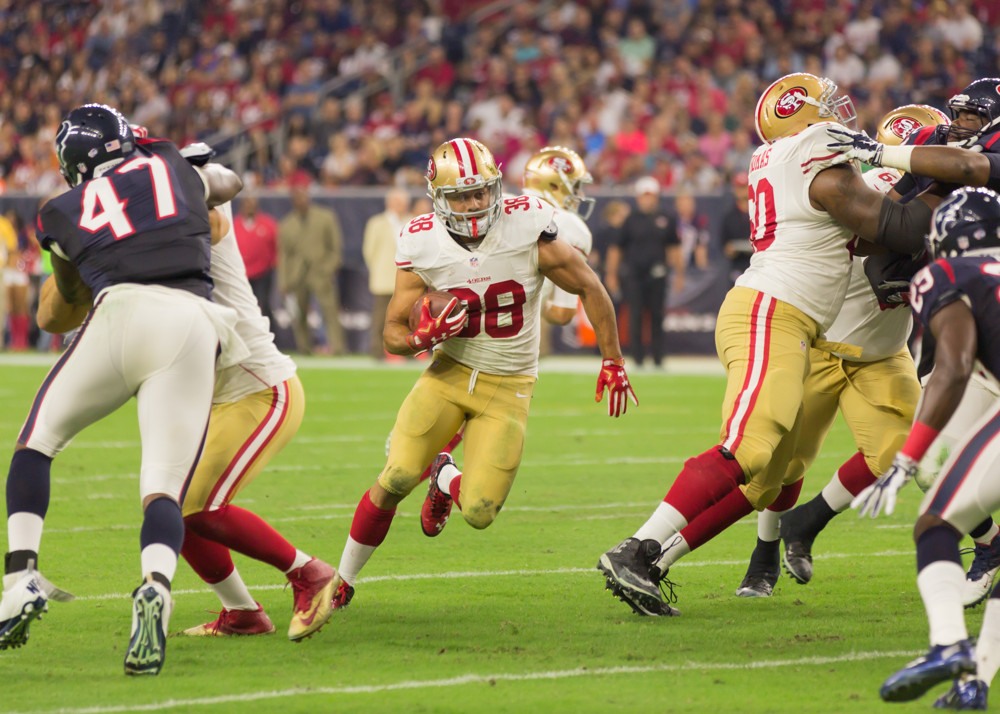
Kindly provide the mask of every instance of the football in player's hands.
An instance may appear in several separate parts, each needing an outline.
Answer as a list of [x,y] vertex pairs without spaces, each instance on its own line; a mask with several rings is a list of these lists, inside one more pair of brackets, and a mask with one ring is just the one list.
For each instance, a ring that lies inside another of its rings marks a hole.
[[[444,309],[456,296],[446,291],[429,291],[419,298],[414,304],[410,311],[408,320],[410,330],[414,331],[420,326],[421,312],[422,306],[425,298],[429,300],[429,312],[432,317],[438,317]],[[465,308],[460,300],[453,308],[449,316],[453,316]]]

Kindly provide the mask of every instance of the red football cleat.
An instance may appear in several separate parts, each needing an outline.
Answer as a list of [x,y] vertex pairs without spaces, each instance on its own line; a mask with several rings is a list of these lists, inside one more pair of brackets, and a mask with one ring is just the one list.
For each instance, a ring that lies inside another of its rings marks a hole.
[[275,632],[275,627],[258,602],[257,610],[233,610],[223,609],[216,620],[184,630],[182,634],[189,636],[238,636],[268,634]]
[[355,594],[355,588],[349,585],[338,576],[335,580],[338,584],[332,600],[332,609],[336,610],[346,608]]
[[294,610],[288,633],[289,640],[297,641],[310,636],[319,630],[326,622],[332,613],[331,602],[336,571],[333,567],[313,557],[308,563],[289,572],[287,577],[293,588],[294,602]]
[[435,537],[442,531],[448,520],[453,504],[453,498],[438,487],[438,475],[442,467],[449,464],[454,467],[455,463],[450,453],[442,452],[435,459],[432,465],[432,473],[429,479],[429,489],[421,510],[421,526],[424,534],[430,537]]

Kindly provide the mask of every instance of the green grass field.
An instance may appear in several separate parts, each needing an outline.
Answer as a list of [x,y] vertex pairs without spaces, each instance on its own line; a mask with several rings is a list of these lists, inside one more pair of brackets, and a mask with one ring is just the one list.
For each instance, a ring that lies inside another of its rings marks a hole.
[[[285,639],[292,601],[280,572],[236,555],[237,566],[278,627],[278,635],[252,638],[170,639],[164,671],[157,678],[126,678],[121,666],[130,626],[130,592],[138,582],[139,503],[137,481],[139,442],[133,404],[84,432],[54,463],[50,506],[40,557],[42,573],[79,597],[73,603],[53,603],[24,648],[0,653],[0,710],[24,712],[215,711],[264,712],[855,712],[928,710],[943,686],[912,705],[883,705],[876,691],[887,676],[927,646],[926,621],[916,588],[910,530],[921,494],[910,486],[892,517],[861,521],[851,512],[835,520],[817,543],[816,577],[805,587],[784,576],[770,600],[746,600],[733,596],[756,538],[755,519],[745,519],[673,568],[682,618],[639,618],[607,593],[595,566],[599,554],[631,534],[662,498],[684,459],[716,443],[724,381],[718,376],[633,374],[640,405],[616,421],[592,401],[595,373],[543,373],[535,392],[524,462],[502,514],[486,532],[473,531],[456,515],[439,538],[428,539],[418,525],[423,489],[402,504],[388,537],[362,574],[354,601],[313,638],[297,645]],[[296,439],[236,501],[268,519],[302,549],[337,564],[355,507],[383,465],[385,437],[417,373],[411,370],[324,369],[306,364],[300,371],[307,395],[306,419]],[[5,465],[44,367],[0,365],[0,434]],[[171,632],[208,620],[219,604],[183,562],[175,580]],[[840,420],[807,479],[802,498],[811,497],[854,449]],[[978,632],[982,608],[968,615],[971,633]]]

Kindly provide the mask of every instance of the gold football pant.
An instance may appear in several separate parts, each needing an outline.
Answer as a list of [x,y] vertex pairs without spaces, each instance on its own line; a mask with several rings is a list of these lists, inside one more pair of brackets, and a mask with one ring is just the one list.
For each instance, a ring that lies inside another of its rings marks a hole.
[[[795,307],[758,291],[735,286],[727,295],[718,315],[716,330],[716,346],[719,357],[727,372],[727,387],[722,411],[723,421],[720,444],[733,454],[746,475],[745,496],[759,510],[770,504],[780,491],[786,464],[792,457],[800,429],[804,383],[809,371],[809,350],[818,333],[817,323]],[[782,464],[779,473],[768,472],[765,468],[771,462]]]
[[[805,384],[801,435],[781,482],[791,484],[799,480],[814,462],[839,408],[857,445],[873,475],[878,476],[886,471],[910,431],[920,390],[913,359],[905,347],[893,356],[874,362],[858,362],[846,360],[826,352],[814,349],[810,353],[811,369]],[[772,471],[785,466],[776,462],[768,465],[765,471]],[[773,483],[776,474],[770,473],[762,480]]]
[[267,463],[291,441],[302,422],[304,411],[304,391],[297,375],[282,383],[232,402],[213,405],[204,449],[182,504],[182,510],[184,517],[205,510],[216,510],[226,505],[263,470]]
[[481,530],[492,523],[507,497],[519,466],[524,446],[527,417],[535,376],[500,376],[478,372],[439,353],[416,383],[402,404],[392,431],[387,463],[377,482],[389,493],[405,498],[419,483],[422,473],[465,421],[463,474],[460,486],[459,502],[463,516],[470,525]]

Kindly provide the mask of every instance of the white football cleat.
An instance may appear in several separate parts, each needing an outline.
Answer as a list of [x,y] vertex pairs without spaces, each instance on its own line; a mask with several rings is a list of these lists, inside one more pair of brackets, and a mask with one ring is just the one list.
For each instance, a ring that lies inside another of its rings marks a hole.
[[27,642],[29,635],[29,626],[33,620],[40,619],[42,614],[48,610],[48,597],[36,571],[29,570],[9,589],[5,589],[0,600],[0,650],[20,647]]
[[167,627],[172,607],[172,598],[168,589],[160,583],[150,579],[143,583],[134,593],[131,636],[124,662],[125,673],[131,675],[157,675],[161,670],[165,657]]

